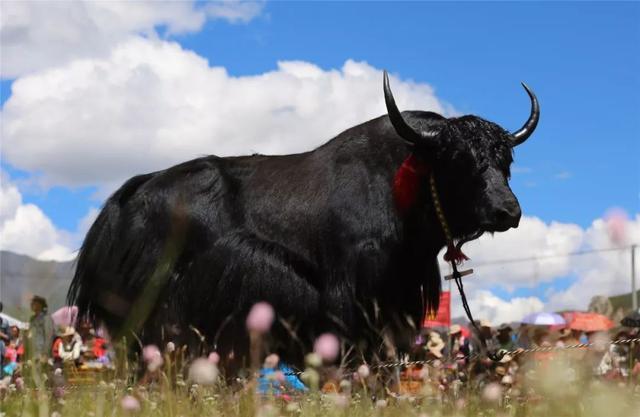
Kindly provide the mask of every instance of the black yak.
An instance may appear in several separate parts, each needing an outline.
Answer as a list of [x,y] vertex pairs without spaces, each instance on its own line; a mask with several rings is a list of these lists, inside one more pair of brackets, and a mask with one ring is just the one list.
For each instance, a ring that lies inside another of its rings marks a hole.
[[504,231],[519,224],[520,205],[508,185],[513,147],[527,140],[537,125],[540,110],[534,94],[525,86],[531,101],[531,113],[525,125],[514,134],[475,115],[447,118],[433,112],[411,111],[398,112],[385,73],[384,92],[388,114],[348,129],[315,150],[298,154],[276,156],[202,157],[165,170],[133,177],[110,197],[84,239],[67,300],[79,307],[80,314],[104,323],[113,335],[136,333],[143,343],[172,341],[192,343],[197,332],[211,349],[216,348],[224,358],[230,352],[241,358],[247,353],[246,314],[254,303],[265,300],[276,309],[278,320],[270,336],[272,349],[290,356],[294,362],[320,332],[333,331],[365,351],[379,342],[382,333],[399,346],[404,346],[428,309],[437,308],[440,290],[440,276],[436,256],[448,241],[437,218],[429,188],[429,172],[434,174],[438,195],[453,238],[465,240],[482,232]]

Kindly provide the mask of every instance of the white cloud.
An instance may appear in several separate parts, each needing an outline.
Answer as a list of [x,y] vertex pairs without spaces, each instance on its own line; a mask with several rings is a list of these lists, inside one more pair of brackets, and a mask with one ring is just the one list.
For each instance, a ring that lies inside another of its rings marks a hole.
[[[597,219],[588,228],[584,229],[576,225],[553,222],[548,224],[534,217],[523,217],[519,228],[492,236],[486,235],[464,247],[464,252],[473,259],[460,269],[474,268],[473,276],[464,278],[465,288],[474,316],[487,318],[508,316],[508,321],[519,320],[527,308],[550,311],[568,309],[586,309],[591,298],[596,295],[610,296],[629,292],[631,270],[629,244],[640,243],[640,213],[633,218],[627,221],[625,227],[626,242],[616,241],[611,231],[611,227],[604,219]],[[503,300],[487,291],[492,287],[500,287],[510,291],[518,287],[534,288],[542,283],[566,276],[576,277],[576,281],[567,290],[561,291],[550,290],[549,298],[544,307],[540,298],[532,297]],[[568,256],[571,252],[605,249],[619,249],[576,256]],[[542,259],[522,262],[500,262],[506,260],[537,257]],[[442,262],[442,252],[439,256],[443,275],[450,273],[449,266]],[[464,316],[460,303],[454,305],[454,316]],[[453,285],[453,293],[458,293]]]
[[48,260],[67,261],[75,258],[77,250],[88,229],[98,213],[97,209],[92,207],[80,221],[76,231],[71,232],[57,228],[46,214],[37,206],[33,204],[24,204],[19,190],[9,179],[7,174],[2,173],[0,177],[0,249],[28,255],[41,260]]
[[[574,259],[566,256],[545,258],[550,255],[567,254],[578,250],[583,244],[585,231],[577,225],[554,222],[548,224],[535,217],[523,216],[517,229],[512,229],[504,233],[486,234],[476,240],[465,245],[462,250],[471,258],[469,266],[474,268],[474,278],[468,280],[472,287],[488,287],[494,285],[500,285],[509,290],[521,286],[536,286],[540,283],[549,281],[557,277],[566,276],[571,272]],[[524,262],[501,262],[507,260],[540,257],[538,261]],[[441,271],[449,271],[448,267],[442,260],[440,253]]]
[[561,171],[555,174],[554,177],[555,179],[564,180],[570,179],[573,175],[571,172],[564,170],[566,171]]
[[224,19],[231,22],[247,22],[260,14],[264,5],[263,1],[227,1],[199,4],[191,1],[3,1],[0,22],[0,46],[2,50],[1,78],[12,78],[68,62],[75,58],[106,56],[114,45],[135,34],[144,34],[151,37],[157,36],[156,29],[159,25],[165,28],[167,35],[199,31],[207,19]]
[[528,167],[524,167],[516,165],[511,166],[511,170],[512,174],[529,174],[533,172],[532,168]]
[[[480,290],[474,292],[472,296],[468,299],[469,305],[475,320],[484,319],[490,321],[494,327],[502,323],[507,323],[520,320],[528,314],[544,310],[544,304],[538,297],[515,297],[508,301],[498,297],[486,290]],[[458,294],[453,294],[452,301],[452,317],[466,317],[460,300]]]
[[[254,76],[230,77],[223,67],[210,67],[206,60],[174,43],[134,37],[114,48],[107,58],[77,60],[65,65],[15,80],[13,93],[2,110],[4,157],[13,166],[31,172],[38,172],[46,185],[99,185],[111,189],[132,175],[168,167],[173,164],[206,154],[228,155],[258,152],[269,154],[305,151],[320,145],[344,129],[385,113],[380,70],[361,62],[347,61],[340,70],[324,70],[310,63],[297,61],[279,62],[276,70]],[[429,85],[401,81],[394,78],[392,84],[400,107],[447,112]]]
[[17,188],[9,182],[6,175],[2,175],[2,182],[0,186],[0,249],[7,250],[29,255],[44,260],[52,259],[59,260],[69,260],[75,256],[69,248],[62,243],[66,238],[64,233],[56,229],[50,219],[35,204],[23,204],[21,195]]
[[[640,214],[636,214],[626,225],[627,241],[622,250],[602,252],[576,257],[573,266],[573,271],[579,278],[572,286],[565,291],[552,294],[549,301],[549,307],[557,309],[566,308],[586,308],[592,296],[597,295],[616,295],[631,292],[631,258],[630,249],[625,245],[633,243],[640,244]],[[597,218],[585,232],[585,247],[594,249],[613,248],[619,245],[612,241],[606,222]],[[640,251],[636,250],[636,257],[640,256]],[[636,276],[640,275],[636,270]]]
[[264,6],[264,1],[226,1],[215,1],[207,4],[204,8],[204,10],[209,17],[223,19],[227,20],[234,23],[239,22],[245,23],[253,19],[261,13]]

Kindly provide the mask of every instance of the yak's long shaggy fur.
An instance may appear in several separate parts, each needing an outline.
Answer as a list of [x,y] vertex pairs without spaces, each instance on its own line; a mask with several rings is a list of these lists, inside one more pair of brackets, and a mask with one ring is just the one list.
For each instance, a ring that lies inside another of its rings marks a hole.
[[[437,308],[441,286],[436,257],[446,240],[435,216],[426,177],[410,212],[400,214],[393,201],[392,185],[395,172],[411,151],[397,134],[386,115],[352,128],[311,152],[281,156],[203,157],[161,171],[132,178],[110,197],[85,238],[67,300],[77,305],[81,314],[103,322],[115,336],[133,331],[146,343],[167,340],[191,341],[190,325],[198,329],[223,356],[234,350],[237,359],[247,353],[246,312],[256,301],[265,300],[273,305],[279,317],[287,321],[306,348],[315,335],[331,329],[365,349],[382,322],[400,347],[411,341],[412,327],[420,325],[426,308]],[[435,154],[414,148],[415,156],[427,159],[434,170],[445,212],[456,237],[469,236],[480,229],[474,207],[480,204],[483,188],[480,172],[494,165],[506,178],[512,158],[507,132],[494,124],[473,116],[450,119],[428,112],[403,112],[406,121],[416,128],[439,129],[441,145]],[[285,326],[276,326],[271,337],[276,349],[298,358],[301,350]]]

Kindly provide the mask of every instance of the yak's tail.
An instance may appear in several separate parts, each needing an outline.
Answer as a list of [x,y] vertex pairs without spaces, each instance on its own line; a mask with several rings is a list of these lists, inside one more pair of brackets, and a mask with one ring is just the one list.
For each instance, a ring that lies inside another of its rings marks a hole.
[[128,220],[124,218],[122,207],[136,190],[150,178],[151,174],[134,177],[127,182],[109,198],[88,232],[85,238],[77,259],[75,273],[70,285],[67,295],[67,303],[78,307],[79,313],[77,317],[90,320],[95,323],[102,322],[111,330],[116,323],[121,320],[128,307],[126,301],[120,297],[127,285],[126,263],[131,261],[131,256],[135,256],[131,246],[125,249],[123,239],[128,232]]

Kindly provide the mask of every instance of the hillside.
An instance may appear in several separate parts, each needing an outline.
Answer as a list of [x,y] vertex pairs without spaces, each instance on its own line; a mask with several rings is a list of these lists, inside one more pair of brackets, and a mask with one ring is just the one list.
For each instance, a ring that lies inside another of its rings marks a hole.
[[22,320],[29,319],[29,300],[35,294],[45,297],[49,304],[49,311],[53,311],[63,305],[73,273],[74,261],[63,262],[47,261],[40,261],[30,257],[6,251],[0,251],[0,298],[4,305],[4,312]]

